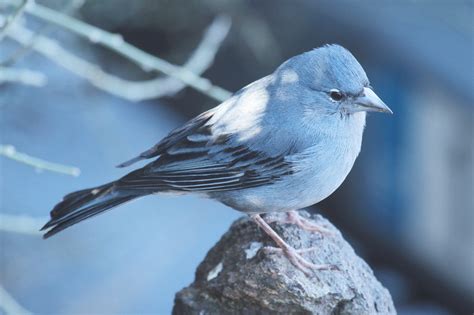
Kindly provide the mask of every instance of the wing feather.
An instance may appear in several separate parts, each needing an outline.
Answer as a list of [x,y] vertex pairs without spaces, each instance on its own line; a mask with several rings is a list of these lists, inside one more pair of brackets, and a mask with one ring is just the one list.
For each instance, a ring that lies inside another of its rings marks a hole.
[[[139,190],[168,191],[211,192],[249,188],[273,183],[283,176],[287,175],[292,172],[291,166],[282,156],[270,157],[260,152],[255,152],[241,146],[231,148],[222,145],[222,149],[204,157],[194,157],[185,153],[169,155],[165,152],[157,161],[153,162],[136,172],[131,173],[120,180],[117,185],[122,189]],[[175,162],[178,156],[180,162]]]
[[208,123],[213,114],[212,110],[208,111],[190,121],[181,128],[175,130],[153,147],[131,160],[121,164],[120,167],[127,166],[137,161],[154,157],[159,157],[144,167],[127,175],[118,181],[116,186],[126,190],[148,190],[152,192],[167,191],[212,192],[249,188],[273,183],[282,177],[292,173],[292,166],[283,156],[292,152],[284,152],[275,156],[271,156],[263,152],[252,150],[246,145],[235,140],[232,134],[213,135],[212,128]]
[[151,148],[143,152],[136,157],[135,157],[116,166],[120,168],[129,166],[141,160],[156,157],[160,155],[177,143],[183,140],[189,135],[194,134],[194,138],[201,139],[205,139],[206,135],[208,138],[209,134],[196,132],[206,124],[213,115],[213,111],[210,110],[197,116],[189,121],[181,127],[176,129]]

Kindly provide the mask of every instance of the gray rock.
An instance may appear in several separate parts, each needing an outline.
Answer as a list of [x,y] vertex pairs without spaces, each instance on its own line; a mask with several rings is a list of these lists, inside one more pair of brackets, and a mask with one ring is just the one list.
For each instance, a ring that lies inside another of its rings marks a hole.
[[274,246],[273,242],[246,216],[234,222],[229,230],[209,252],[196,271],[196,277],[193,283],[176,294],[173,314],[327,314],[396,314],[392,299],[389,293],[374,276],[372,270],[362,259],[357,256],[352,248],[343,238],[341,234],[330,222],[318,215],[310,215],[302,210],[301,215],[308,217],[331,231],[330,235],[307,232],[294,225],[288,224],[273,223],[272,227],[291,245],[296,248],[317,247],[314,251],[303,254],[305,258],[317,264],[331,264],[337,266],[339,270],[315,271],[309,277],[293,266],[283,255],[260,250],[264,246]]

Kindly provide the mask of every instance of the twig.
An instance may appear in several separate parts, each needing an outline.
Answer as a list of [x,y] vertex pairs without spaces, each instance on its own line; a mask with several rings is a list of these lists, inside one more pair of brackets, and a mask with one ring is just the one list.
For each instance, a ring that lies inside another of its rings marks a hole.
[[[33,39],[35,43],[32,48],[73,73],[84,78],[97,87],[110,93],[129,100],[136,101],[140,101],[146,99],[155,98],[176,93],[185,87],[185,84],[174,78],[168,77],[136,82],[122,79],[104,72],[101,68],[94,64],[74,55],[59,45],[59,43],[45,36],[36,34],[22,26],[17,25],[8,32],[8,36],[22,44],[28,47]],[[229,20],[218,16],[213,22],[205,33],[202,41],[184,66],[188,70],[199,74],[205,71],[212,63],[219,47],[229,30],[230,26]]]
[[86,38],[92,42],[108,48],[125,57],[139,65],[146,71],[153,70],[159,71],[171,77],[178,79],[187,85],[219,101],[223,101],[230,97],[231,93],[223,88],[214,85],[208,80],[197,75],[188,69],[177,66],[141,50],[125,42],[120,35],[110,33],[69,16],[63,14],[38,4],[26,7],[26,12],[44,20],[57,25]]
[[0,309],[3,309],[6,315],[24,315],[31,314],[33,313],[29,311],[23,307],[8,293],[4,287],[0,285]]
[[29,165],[39,170],[45,170],[58,173],[74,176],[79,176],[80,172],[79,168],[54,163],[31,156],[21,152],[17,152],[14,146],[10,145],[0,145],[0,155],[2,155],[13,160]]
[[15,11],[4,20],[3,24],[0,28],[0,41],[3,39],[8,30],[23,13],[28,5],[34,1],[32,0],[22,0],[22,1],[18,6]]
[[[204,34],[203,38],[197,48],[193,52],[191,56],[188,60],[182,67],[198,75],[200,75],[206,71],[213,63],[218,50],[229,32],[231,24],[229,19],[222,16],[219,16],[213,21]],[[149,98],[155,97],[154,98],[176,94],[181,90],[186,87],[186,84],[179,80],[172,77],[166,77],[153,80],[155,84],[150,84],[147,89],[142,89],[141,93],[144,95],[149,95]]]
[[46,218],[36,218],[26,215],[12,215],[0,213],[0,231],[12,232],[33,235],[41,235],[40,229],[44,223],[49,220]]
[[[109,74],[103,71],[100,67],[73,54],[64,48],[57,42],[43,35],[38,35],[20,25],[17,25],[9,31],[8,36],[26,46],[30,44],[32,39],[36,42],[31,48],[43,55],[75,74],[84,78],[96,87],[115,95],[133,101],[137,101],[169,95],[177,92],[186,86],[185,84],[173,78],[160,78],[138,82],[125,80]],[[229,23],[218,17],[211,25],[205,35],[201,43],[185,65],[188,69],[199,73],[205,71],[212,63],[214,57],[220,44],[229,30]]]
[[26,69],[17,69],[0,67],[0,84],[7,82],[13,82],[39,87],[46,85],[47,79],[43,73]]
[[[31,49],[35,42],[35,38],[33,38],[27,46],[23,46],[18,49],[11,54],[6,58],[0,62],[0,67],[3,66],[5,67],[10,66],[29,53]],[[70,2],[60,11],[64,14],[69,14],[76,11],[78,9],[85,3],[85,0],[70,0]],[[51,27],[51,24],[46,23],[36,30],[35,35],[40,35],[48,32]]]

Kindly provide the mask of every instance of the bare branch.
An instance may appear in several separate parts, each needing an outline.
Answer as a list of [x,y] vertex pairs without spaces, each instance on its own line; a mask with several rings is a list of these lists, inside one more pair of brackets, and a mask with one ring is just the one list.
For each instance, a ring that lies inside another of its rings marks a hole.
[[[213,63],[218,50],[229,32],[231,24],[229,19],[223,16],[218,16],[211,24],[206,31],[198,47],[194,51],[189,59],[182,67],[198,75],[200,75],[206,71]],[[158,78],[154,80],[154,84],[150,84],[146,89],[144,88],[139,92],[143,95],[148,95],[148,98],[156,98],[164,96],[169,96],[177,93],[181,90],[186,87],[186,84],[176,78],[170,77],[163,78]]]
[[25,10],[27,6],[28,5],[34,1],[32,0],[22,0],[22,1],[18,6],[15,11],[4,20],[2,25],[0,28],[0,41],[2,40],[10,27],[18,20]]
[[10,145],[0,145],[0,156],[2,155],[13,160],[29,165],[33,167],[38,170],[45,170],[58,173],[74,176],[80,176],[80,169],[76,167],[68,166],[60,164],[54,163],[31,156],[21,152],[17,152],[14,146]]
[[43,73],[26,69],[20,69],[8,68],[0,67],[0,84],[7,82],[13,82],[28,85],[39,87],[46,85],[47,79]]
[[8,293],[4,287],[0,285],[0,308],[1,310],[2,308],[6,315],[28,315],[33,313],[27,310],[23,307]]
[[[36,40],[32,39],[29,44],[29,45],[21,47],[15,51],[9,56],[0,62],[0,67],[2,66],[6,67],[12,65],[20,59],[22,58],[30,52],[33,45],[34,45],[35,41]],[[70,2],[60,11],[64,14],[69,14],[74,12],[82,6],[85,2],[85,0],[70,0]],[[40,27],[35,31],[35,35],[45,34],[51,28],[51,24],[46,23]],[[14,1],[12,0],[9,2]]]
[[[31,48],[75,74],[86,79],[92,84],[98,88],[123,98],[133,101],[139,101],[173,94],[185,87],[185,84],[173,78],[158,78],[150,80],[137,82],[125,80],[109,74],[105,72],[98,66],[71,53],[64,48],[57,42],[45,36],[36,34],[22,26],[17,25],[9,31],[8,36],[25,46],[29,46],[33,39],[35,43]],[[207,31],[202,42],[185,65],[190,71],[202,72],[206,70],[211,64],[220,43],[228,32],[229,26],[224,20],[217,18]]]
[[[137,101],[171,95],[183,89],[186,85],[180,81],[172,77],[160,78],[144,81],[130,81],[122,79],[104,72],[101,68],[94,64],[74,55],[59,45],[59,43],[45,36],[36,34],[22,26],[17,25],[9,31],[8,36],[17,41],[22,45],[27,46],[31,45],[31,41],[34,41],[33,49],[75,74],[84,78],[96,87],[115,95],[133,101]],[[230,28],[230,22],[227,18],[218,17],[213,22],[205,33],[202,41],[184,66],[188,70],[199,74],[205,71],[212,63],[219,47],[226,36]]]
[[48,219],[46,218],[36,218],[26,215],[12,215],[0,213],[0,231],[12,232],[33,235],[42,235],[40,229]]
[[223,88],[214,85],[208,80],[197,75],[188,69],[174,65],[164,60],[154,56],[131,45],[124,41],[120,35],[110,33],[69,16],[63,14],[38,4],[26,7],[26,12],[44,20],[57,25],[88,39],[93,43],[101,45],[110,49],[134,62],[140,66],[146,71],[154,70],[159,71],[171,77],[178,79],[187,85],[219,101],[223,101],[230,97],[231,93]]

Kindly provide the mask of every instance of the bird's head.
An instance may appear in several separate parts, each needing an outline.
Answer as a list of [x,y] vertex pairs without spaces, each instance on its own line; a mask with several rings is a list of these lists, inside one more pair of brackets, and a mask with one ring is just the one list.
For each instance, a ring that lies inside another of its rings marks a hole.
[[338,45],[327,45],[291,58],[276,70],[282,82],[292,82],[304,88],[304,103],[319,113],[333,114],[338,113],[349,115],[359,112],[377,112],[392,113],[391,109],[377,96],[370,86],[366,73],[354,56],[346,49]]

